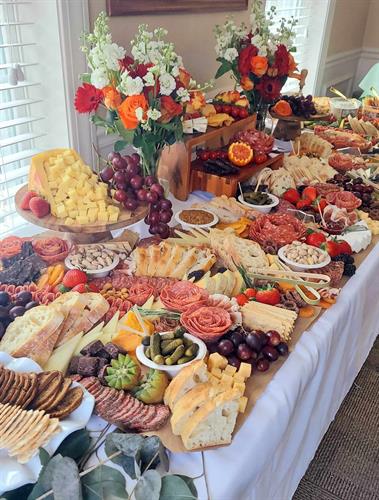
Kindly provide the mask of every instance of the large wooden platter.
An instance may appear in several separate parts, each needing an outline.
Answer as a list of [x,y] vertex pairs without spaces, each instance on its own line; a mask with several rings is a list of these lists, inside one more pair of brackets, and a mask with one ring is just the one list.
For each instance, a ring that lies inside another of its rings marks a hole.
[[120,216],[118,221],[114,223],[100,223],[85,225],[65,225],[63,219],[59,219],[50,214],[42,218],[38,218],[30,210],[24,210],[20,208],[21,201],[28,188],[26,184],[15,193],[15,205],[17,213],[27,221],[37,226],[56,231],[70,233],[82,233],[86,234],[103,233],[114,230],[127,227],[137,223],[144,219],[148,212],[148,207],[144,205],[139,206],[135,212],[131,212],[124,210],[120,211]]

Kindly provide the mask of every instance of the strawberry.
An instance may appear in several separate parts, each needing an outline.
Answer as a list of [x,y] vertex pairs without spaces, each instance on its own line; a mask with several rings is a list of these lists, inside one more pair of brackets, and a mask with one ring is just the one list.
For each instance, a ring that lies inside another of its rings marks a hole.
[[65,287],[70,288],[72,289],[78,285],[87,283],[87,277],[86,273],[78,269],[75,269],[67,271],[63,278],[62,283]]
[[30,199],[29,203],[29,207],[32,212],[36,217],[41,218],[49,214],[50,212],[50,205],[47,201],[42,198],[38,196],[35,196]]
[[239,306],[243,306],[245,304],[250,300],[248,298],[244,293],[240,293],[242,294],[239,294],[235,297],[237,302]]
[[317,192],[316,188],[312,186],[309,186],[305,188],[302,193],[302,198],[305,199],[310,199],[312,203],[317,197]]
[[88,288],[86,284],[84,283],[80,283],[72,288],[71,291],[79,292],[80,293],[84,293],[88,292]]
[[310,199],[306,198],[307,199],[300,199],[296,204],[296,208],[300,210],[307,207],[310,207],[311,203],[312,203]]
[[36,192],[32,191],[27,191],[23,197],[20,204],[20,208],[24,210],[30,210],[30,208],[29,204],[31,199],[38,196]]
[[271,305],[275,305],[279,303],[280,301],[280,294],[278,290],[276,288],[272,287],[266,287],[268,288],[258,289],[255,298],[257,302],[258,302]]
[[320,247],[322,243],[326,242],[326,238],[324,234],[315,232],[311,232],[307,234],[306,238],[306,242],[309,246],[310,245],[317,247]]
[[342,240],[338,240],[337,242],[340,255],[341,253],[345,254],[352,255],[352,249],[350,245],[347,241]]
[[325,243],[321,244],[320,248],[328,253],[330,257],[335,257],[340,254],[340,250],[338,244],[339,243],[335,240],[327,240]]
[[295,189],[288,189],[282,196],[283,199],[295,205],[300,200],[300,196],[297,190]]
[[253,288],[247,288],[244,292],[245,295],[250,299],[255,298],[257,291]]

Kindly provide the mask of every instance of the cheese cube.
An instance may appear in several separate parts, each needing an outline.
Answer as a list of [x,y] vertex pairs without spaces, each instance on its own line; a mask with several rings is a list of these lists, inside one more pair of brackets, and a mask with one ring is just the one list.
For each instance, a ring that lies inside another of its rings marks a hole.
[[225,374],[233,376],[237,370],[236,367],[233,366],[228,364],[225,369],[224,372]]
[[79,215],[82,216],[87,216],[87,209],[85,208],[80,208],[79,211]]
[[221,382],[225,387],[226,388],[231,388],[233,384],[233,378],[232,376],[227,374],[224,372],[221,377]]
[[97,216],[98,212],[98,208],[95,206],[96,207],[92,207],[88,208],[88,213],[87,215],[91,217],[93,216]]
[[67,217],[67,211],[65,205],[61,204],[58,204],[56,208],[56,211],[57,217],[62,218]]
[[240,383],[244,383],[245,382],[245,378],[241,375],[237,373],[233,376],[234,382]]
[[70,198],[65,201],[65,206],[69,209],[75,209],[77,205],[76,201],[74,199]]
[[110,214],[109,215],[109,222],[114,223],[118,221],[119,215],[116,213],[112,213]]
[[87,216],[82,215],[78,215],[76,218],[76,221],[80,224],[88,224],[89,222],[89,220]]
[[74,218],[72,219],[76,219],[76,218],[79,214],[80,213],[76,210],[73,209],[68,212],[69,217]]
[[106,208],[105,201],[103,200],[97,202],[97,205],[99,209],[100,210],[105,212]]
[[75,224],[75,220],[72,218],[71,217],[67,217],[65,220],[65,224],[68,225],[70,225]]
[[245,384],[243,383],[234,383],[233,388],[234,389],[238,391],[239,391],[240,394],[243,395],[245,390]]
[[211,371],[211,374],[216,377],[216,378],[221,379],[222,375],[222,372],[220,368],[214,367],[213,367]]
[[228,363],[226,358],[220,355],[219,353],[215,352],[210,355],[208,361],[208,369],[212,372],[213,367],[214,368],[225,369]]
[[108,214],[107,213],[103,211],[99,211],[97,218],[98,221],[101,222],[108,222],[109,218]]
[[66,154],[66,152],[62,155],[64,155],[64,162],[69,165],[74,164],[75,162],[75,158],[69,153],[70,154]]
[[242,396],[239,400],[239,406],[238,411],[242,413],[244,413],[245,412],[248,400],[249,399],[245,396]]
[[92,201],[88,201],[85,203],[86,207],[91,208],[96,208],[97,210],[97,206],[96,202]]
[[250,377],[251,373],[251,365],[247,363],[241,363],[240,367],[237,373],[246,379]]

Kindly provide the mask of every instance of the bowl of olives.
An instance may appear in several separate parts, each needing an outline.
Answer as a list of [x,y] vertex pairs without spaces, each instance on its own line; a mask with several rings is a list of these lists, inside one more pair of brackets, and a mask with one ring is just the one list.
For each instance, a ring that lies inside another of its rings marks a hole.
[[264,213],[270,213],[271,209],[278,205],[279,201],[279,198],[269,193],[257,191],[246,191],[238,196],[238,201],[244,205],[249,207],[257,211]]

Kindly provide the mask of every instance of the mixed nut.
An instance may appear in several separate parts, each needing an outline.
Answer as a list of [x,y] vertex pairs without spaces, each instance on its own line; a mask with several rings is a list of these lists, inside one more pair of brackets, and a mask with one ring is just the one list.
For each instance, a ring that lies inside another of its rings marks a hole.
[[114,251],[104,247],[103,245],[92,245],[88,246],[78,246],[75,254],[71,254],[67,257],[69,264],[80,269],[92,271],[100,270],[113,264],[116,256]]
[[289,260],[299,264],[306,265],[311,265],[320,264],[324,262],[327,258],[326,253],[316,247],[298,241],[294,241],[294,242],[290,244],[283,247],[283,255]]

